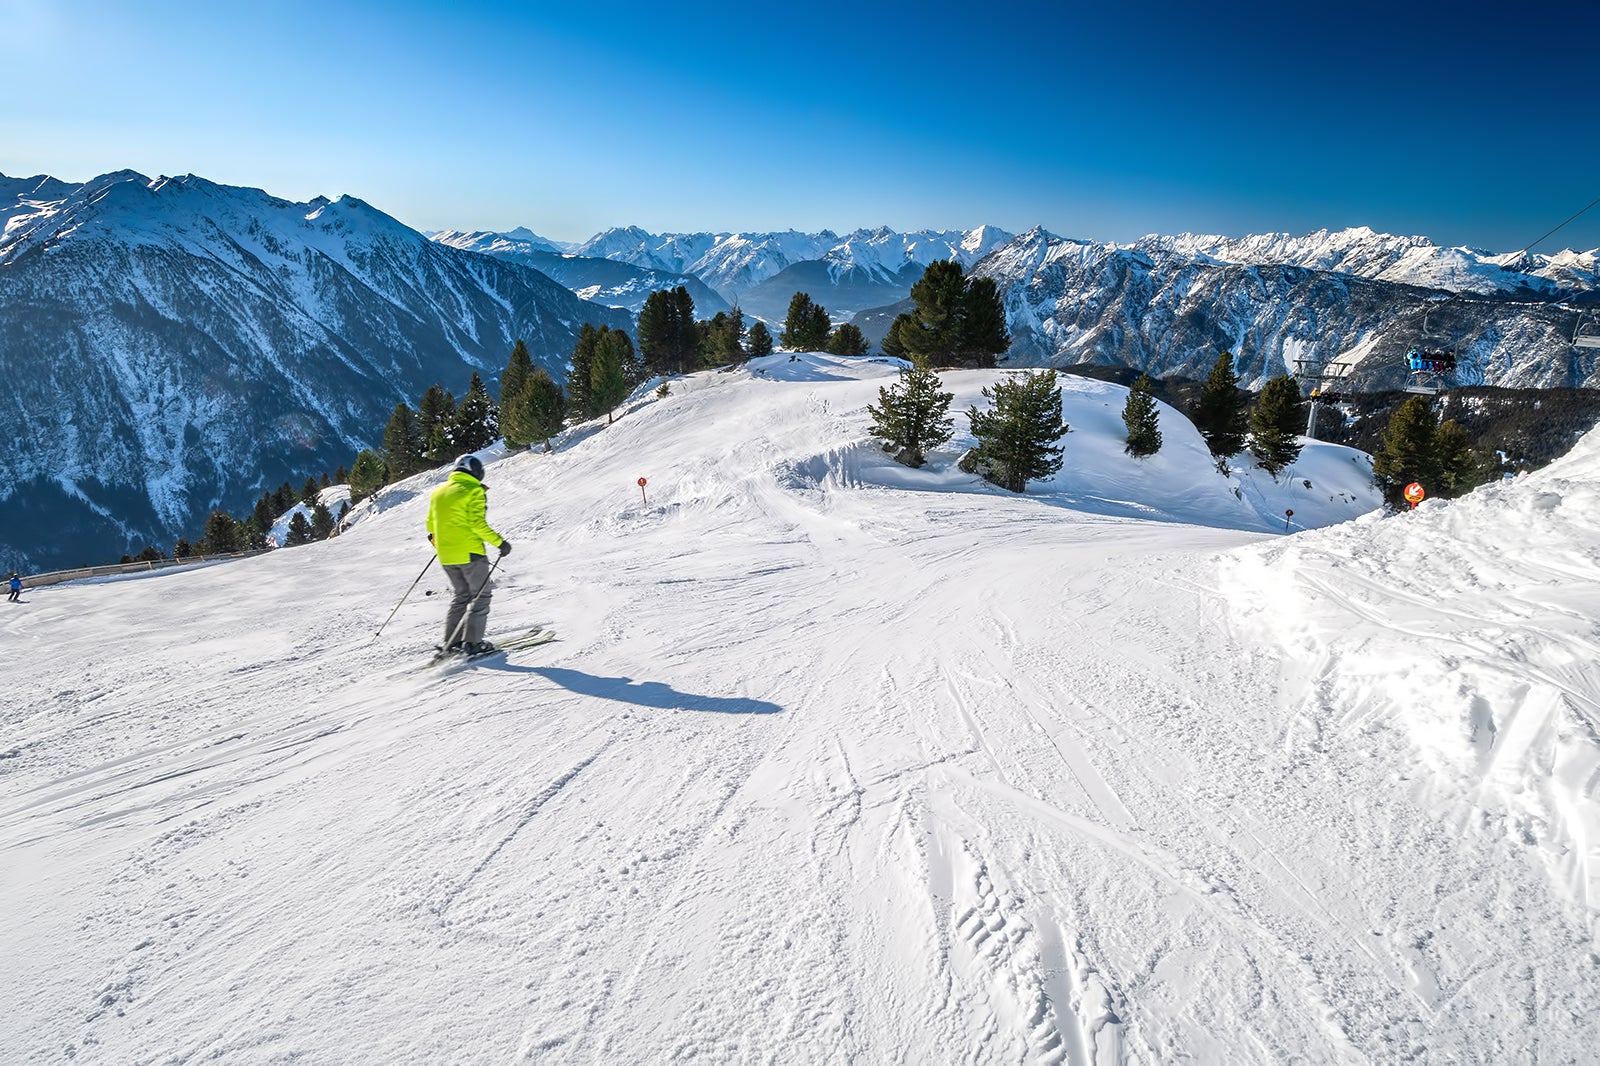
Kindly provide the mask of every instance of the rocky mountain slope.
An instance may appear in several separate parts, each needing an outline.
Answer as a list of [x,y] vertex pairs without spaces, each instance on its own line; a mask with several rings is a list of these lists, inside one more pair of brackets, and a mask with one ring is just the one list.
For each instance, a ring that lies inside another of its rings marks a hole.
[[[1399,387],[1407,376],[1402,356],[1413,345],[1455,349],[1460,359],[1456,383],[1531,387],[1600,386],[1600,350],[1573,345],[1580,317],[1592,325],[1600,306],[1597,252],[1515,257],[1436,247],[1423,238],[1399,238],[1358,229],[1293,238],[1281,234],[1247,238],[1151,237],[1127,246],[1070,240],[1036,229],[1017,237],[976,264],[973,273],[994,278],[1003,291],[1014,344],[1007,361],[1018,365],[1125,364],[1163,375],[1204,376],[1220,350],[1231,350],[1247,383],[1255,385],[1304,359],[1347,363],[1351,388]],[[885,313],[863,317],[886,325]]]
[[0,535],[3,564],[32,570],[102,560],[151,542],[169,549],[176,536],[196,533],[213,506],[242,509],[262,488],[337,465],[376,440],[393,406],[439,381],[460,395],[474,370],[496,378],[516,337],[525,338],[536,359],[559,375],[583,321],[630,326],[628,314],[586,302],[536,270],[435,243],[353,196],[300,204],[190,176],[155,179],[120,171],[76,186],[46,178],[0,179],[0,375],[0,417],[12,430],[0,444],[0,504],[8,514]]

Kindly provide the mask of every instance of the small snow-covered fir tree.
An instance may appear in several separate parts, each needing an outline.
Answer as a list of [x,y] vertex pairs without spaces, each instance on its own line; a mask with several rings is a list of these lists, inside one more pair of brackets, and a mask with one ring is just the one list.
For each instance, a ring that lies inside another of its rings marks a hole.
[[1297,460],[1303,446],[1300,440],[1300,430],[1305,420],[1298,383],[1287,374],[1269,380],[1263,388],[1251,415],[1250,451],[1262,468],[1267,470],[1275,479],[1282,470]]
[[307,520],[303,511],[297,510],[292,516],[288,526],[286,546],[298,546],[311,542],[314,538],[312,527]]
[[1014,492],[1025,492],[1027,481],[1051,477],[1062,468],[1064,448],[1056,444],[1070,429],[1062,420],[1062,400],[1053,369],[1009,377],[982,391],[982,395],[993,402],[990,411],[980,412],[974,407],[969,409],[969,420],[979,444],[962,460],[962,468],[978,474],[993,483]]
[[1244,449],[1247,443],[1250,425],[1247,397],[1240,392],[1238,377],[1233,368],[1233,355],[1223,350],[1216,360],[1191,416],[1219,469],[1226,473],[1226,460]]
[[765,323],[758,320],[751,325],[748,333],[749,351],[749,358],[759,358],[771,355],[773,350],[773,339]]
[[1148,374],[1143,374],[1129,392],[1122,416],[1127,432],[1125,452],[1136,458],[1145,458],[1158,452],[1162,444],[1157,404],[1151,391],[1152,385]]
[[885,441],[885,450],[894,452],[895,461],[914,468],[925,464],[927,451],[946,443],[953,434],[953,419],[947,415],[954,394],[942,391],[940,377],[930,368],[918,365],[902,371],[895,385],[880,387],[879,406],[867,406],[873,418],[872,434]]

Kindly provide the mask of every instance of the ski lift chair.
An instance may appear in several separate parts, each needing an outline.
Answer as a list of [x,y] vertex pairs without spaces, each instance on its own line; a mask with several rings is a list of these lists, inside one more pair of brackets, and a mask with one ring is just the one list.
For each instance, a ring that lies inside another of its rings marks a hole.
[[[1573,344],[1579,348],[1600,348],[1600,322],[1595,322],[1593,313],[1580,312],[1574,331]],[[1591,319],[1586,328],[1585,321],[1586,317]]]

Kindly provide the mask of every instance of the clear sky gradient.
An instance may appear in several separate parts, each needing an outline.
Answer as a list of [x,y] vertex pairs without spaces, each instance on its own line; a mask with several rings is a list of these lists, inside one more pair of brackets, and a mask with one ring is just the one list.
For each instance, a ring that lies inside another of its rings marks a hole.
[[[1600,3],[1374,3],[964,2],[656,3],[233,3],[0,0],[0,172],[81,181],[110,170],[199,175],[297,200],[352,193],[420,229],[509,229],[522,225],[555,239],[579,240],[616,224],[666,231],[970,227],[991,222],[1016,233],[1037,224],[1068,237],[1125,241],[1150,233],[1295,233],[1359,226],[1502,252],[1518,250],[1600,196]],[[1600,248],[1600,206],[1535,249]]]

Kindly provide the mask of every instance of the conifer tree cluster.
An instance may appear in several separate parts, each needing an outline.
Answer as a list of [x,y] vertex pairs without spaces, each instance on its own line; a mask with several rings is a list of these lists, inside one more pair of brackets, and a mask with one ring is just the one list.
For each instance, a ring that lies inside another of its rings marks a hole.
[[1482,483],[1489,477],[1489,464],[1474,452],[1467,431],[1452,419],[1440,422],[1428,398],[1418,395],[1410,398],[1393,413],[1383,436],[1383,446],[1374,458],[1373,473],[1387,503],[1396,510],[1404,506],[1404,487],[1413,482],[1421,484],[1429,497],[1456,498]]
[[961,467],[1013,492],[1025,492],[1027,481],[1051,477],[1063,466],[1064,448],[1055,443],[1070,430],[1062,419],[1062,399],[1054,370],[1045,370],[1009,377],[981,391],[993,406],[982,413],[974,407],[967,412],[977,444],[962,460]]
[[744,347],[745,328],[742,310],[736,304],[730,312],[719,312],[710,320],[697,323],[700,333],[700,350],[701,360],[704,365],[711,366],[744,362],[748,357]]
[[944,366],[994,367],[1011,342],[1002,302],[995,282],[989,278],[967,278],[958,260],[939,260],[930,264],[910,292],[916,308],[895,318],[882,345],[885,354]]
[[518,338],[500,382],[501,430],[508,445],[517,448],[528,448],[536,441],[542,441],[546,451],[550,450],[550,439],[560,431],[565,417],[566,399],[560,387],[543,367],[534,368],[524,342]]
[[606,414],[609,422],[614,410],[636,386],[649,376],[649,371],[636,353],[627,332],[584,323],[572,355],[565,409],[572,418],[580,421]]
[[696,368],[701,346],[702,333],[695,320],[693,299],[684,285],[671,290],[661,290],[650,293],[637,320],[638,348],[649,375],[665,376],[686,373]]

